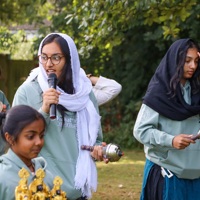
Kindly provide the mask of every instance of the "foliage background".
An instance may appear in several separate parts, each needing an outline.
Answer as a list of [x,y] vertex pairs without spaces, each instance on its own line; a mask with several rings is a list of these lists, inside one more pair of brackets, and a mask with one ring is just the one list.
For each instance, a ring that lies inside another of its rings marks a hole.
[[[115,0],[100,0],[96,1],[76,0],[29,0],[4,0],[0,2],[0,51],[9,52],[14,59],[17,51],[19,55],[19,43],[29,47],[21,48],[24,53],[24,48],[29,52],[23,59],[33,59],[36,55],[39,43],[44,36],[51,32],[61,32],[66,33],[73,38],[78,48],[81,62],[81,66],[85,69],[86,73],[91,73],[98,76],[101,75],[118,81],[122,86],[122,91],[118,97],[100,108],[105,141],[119,144],[125,148],[142,147],[133,137],[132,132],[137,113],[140,107],[142,98],[146,91],[148,83],[160,61],[171,44],[176,40],[182,38],[191,38],[200,42],[199,26],[200,18],[200,5],[198,0],[123,0],[119,1]],[[34,24],[38,29],[38,36],[31,41],[27,41],[23,39],[26,33],[21,29],[16,35],[9,30],[9,26],[14,26],[17,24]],[[51,22],[51,26],[45,26],[44,19]]]

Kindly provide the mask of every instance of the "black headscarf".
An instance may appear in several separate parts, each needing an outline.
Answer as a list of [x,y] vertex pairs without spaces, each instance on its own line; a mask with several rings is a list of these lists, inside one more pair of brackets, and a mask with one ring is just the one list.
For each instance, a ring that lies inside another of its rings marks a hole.
[[169,94],[170,90],[171,92],[170,85],[170,81],[176,72],[177,68],[177,64],[179,51],[185,47],[187,43],[190,39],[180,39],[173,43],[165,55],[158,67],[148,86],[147,92],[143,98],[143,103],[145,104],[162,115],[170,119],[180,121],[188,118],[195,115],[200,114],[200,90],[195,94],[191,96],[191,105],[187,104],[184,99],[181,90],[180,84],[177,85],[176,95],[172,98]]

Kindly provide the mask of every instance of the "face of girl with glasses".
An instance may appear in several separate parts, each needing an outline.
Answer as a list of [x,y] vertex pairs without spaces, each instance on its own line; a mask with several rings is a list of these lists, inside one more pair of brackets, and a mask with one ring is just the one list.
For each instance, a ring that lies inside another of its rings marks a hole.
[[52,42],[52,43],[47,44],[42,48],[42,52],[40,56],[39,55],[39,60],[45,70],[47,74],[47,76],[51,73],[55,73],[57,76],[58,79],[61,74],[63,69],[63,68],[65,64],[65,58],[60,47],[56,42]]

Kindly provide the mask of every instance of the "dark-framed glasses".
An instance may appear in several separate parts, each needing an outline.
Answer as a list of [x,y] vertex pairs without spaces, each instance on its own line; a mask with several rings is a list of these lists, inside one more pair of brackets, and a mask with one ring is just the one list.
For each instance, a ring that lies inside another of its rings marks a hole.
[[43,54],[42,54],[38,56],[40,64],[41,62],[41,64],[45,64],[49,61],[47,60],[50,59],[51,63],[55,65],[59,64],[62,58],[63,57],[65,56],[61,55],[55,54],[49,57],[47,55]]

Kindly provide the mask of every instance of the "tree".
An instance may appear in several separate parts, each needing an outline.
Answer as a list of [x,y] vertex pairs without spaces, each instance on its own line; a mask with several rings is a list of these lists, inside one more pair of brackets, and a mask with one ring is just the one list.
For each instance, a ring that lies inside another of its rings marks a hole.
[[51,4],[49,3],[45,0],[36,0],[32,1],[22,0],[1,0],[0,3],[0,21],[2,25],[7,26],[11,24],[17,23],[19,26],[19,24],[32,23],[38,24],[43,23],[43,21],[46,17],[49,10]]
[[44,24],[44,20],[47,20],[49,15],[49,11],[52,7],[51,6],[53,5],[45,0],[28,1],[26,0],[3,0],[1,1],[0,2],[0,37],[0,52],[2,52],[10,54],[12,58],[14,53],[15,55],[16,51],[17,53],[21,50],[22,52],[22,47],[26,48],[27,52],[29,48],[29,52],[27,54],[21,53],[23,59],[30,59],[33,57],[31,54],[33,51],[31,47],[32,41],[29,41],[25,40],[26,36],[26,34],[24,30],[20,30],[19,29],[17,33],[12,33],[12,32],[9,27],[16,27],[16,25],[31,24],[39,28],[40,25]]
[[[25,15],[26,20],[40,22],[37,17],[42,19],[48,11],[47,7],[51,8],[51,13],[48,17],[52,21],[52,25],[48,27],[41,27],[39,31],[41,38],[48,33],[56,31],[66,33],[73,38],[78,48],[81,61],[81,66],[89,73],[106,76],[114,79],[121,83],[123,88],[121,94],[114,100],[100,109],[102,116],[114,126],[120,125],[120,122],[125,123],[133,122],[136,116],[141,103],[142,96],[145,94],[148,83],[160,61],[171,44],[177,39],[189,37],[198,41],[200,40],[199,27],[199,14],[200,6],[199,1],[195,0],[100,0],[90,0],[86,1],[82,0],[50,0],[42,2],[46,9],[42,14],[42,7],[38,9],[34,15]],[[43,1],[37,0],[35,5],[31,1],[29,5],[35,7]],[[38,44],[42,39],[38,38],[35,43],[35,49],[38,49]]]

